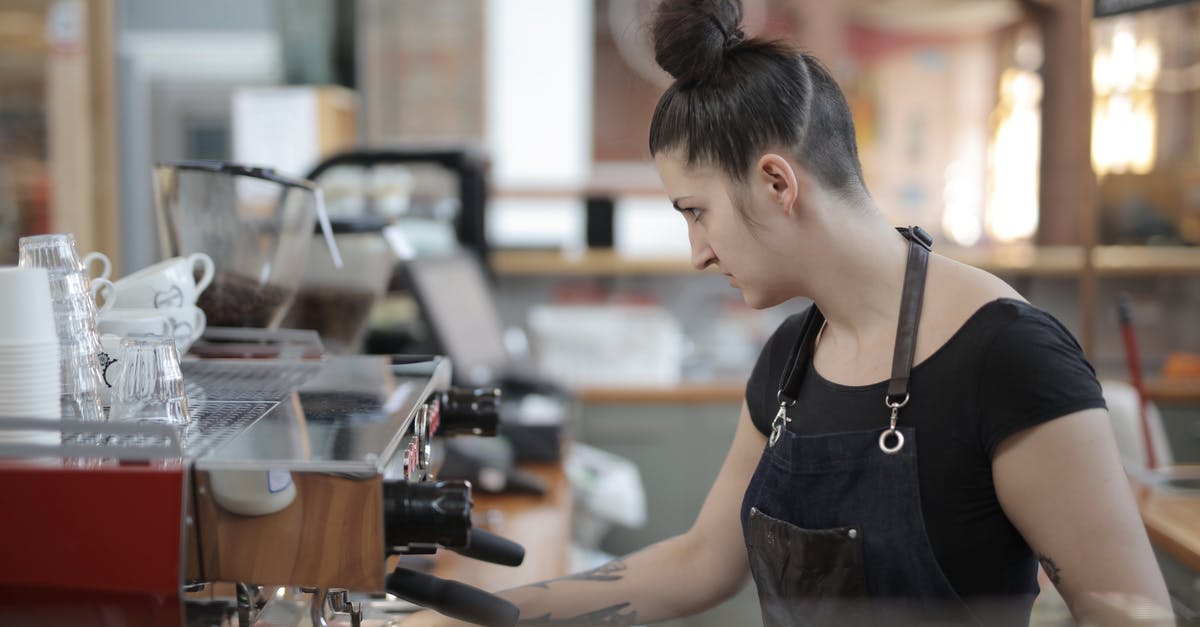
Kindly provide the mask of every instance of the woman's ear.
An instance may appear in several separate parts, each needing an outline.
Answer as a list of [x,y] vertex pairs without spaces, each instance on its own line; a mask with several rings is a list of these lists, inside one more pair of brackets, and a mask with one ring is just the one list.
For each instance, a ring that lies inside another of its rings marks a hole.
[[798,199],[802,198],[806,188],[810,183],[806,173],[778,154],[774,153],[767,153],[760,158],[755,169],[756,187],[769,198],[772,203],[778,206],[786,213],[791,213],[795,208]]

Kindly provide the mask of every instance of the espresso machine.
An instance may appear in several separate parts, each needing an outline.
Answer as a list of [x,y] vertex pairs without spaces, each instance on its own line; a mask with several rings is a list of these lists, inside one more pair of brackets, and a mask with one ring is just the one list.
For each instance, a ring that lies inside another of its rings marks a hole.
[[158,424],[7,421],[0,429],[61,429],[62,445],[0,444],[0,492],[5,502],[0,527],[0,624],[169,626],[174,625],[327,625],[338,614],[341,622],[358,625],[371,616],[371,607],[404,600],[479,625],[515,624],[518,612],[509,602],[475,588],[400,566],[389,570],[390,557],[450,550],[481,560],[516,566],[523,560],[523,547],[471,525],[471,485],[436,479],[430,453],[432,439],[461,434],[492,435],[498,426],[498,391],[451,387],[451,362],[440,356],[327,356],[315,359],[282,351],[278,357],[255,359],[185,359],[182,364],[191,418],[185,430]]

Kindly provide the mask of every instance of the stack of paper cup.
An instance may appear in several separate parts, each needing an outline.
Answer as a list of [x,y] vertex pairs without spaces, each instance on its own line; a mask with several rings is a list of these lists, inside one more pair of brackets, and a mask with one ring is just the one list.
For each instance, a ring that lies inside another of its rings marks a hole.
[[[43,268],[23,267],[0,267],[0,422],[10,418],[42,419],[53,420],[60,418],[60,365],[59,344],[47,270]],[[0,429],[0,443],[19,443],[58,444],[61,436],[57,431],[21,431]]]

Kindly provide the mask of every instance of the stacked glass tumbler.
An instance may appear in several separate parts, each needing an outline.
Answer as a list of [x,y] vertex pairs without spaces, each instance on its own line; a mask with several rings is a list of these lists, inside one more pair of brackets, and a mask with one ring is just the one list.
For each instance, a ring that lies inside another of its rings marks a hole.
[[48,270],[55,320],[60,346],[62,420],[100,421],[104,419],[99,393],[102,382],[98,355],[100,347],[96,324],[97,310],[85,264],[79,254],[73,233],[29,236],[19,239],[19,265],[23,267],[40,267]]

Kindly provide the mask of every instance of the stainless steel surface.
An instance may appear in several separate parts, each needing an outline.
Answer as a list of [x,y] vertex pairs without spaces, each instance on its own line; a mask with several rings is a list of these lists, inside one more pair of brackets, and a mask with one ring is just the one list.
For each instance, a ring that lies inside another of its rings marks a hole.
[[185,438],[185,454],[192,458],[199,549],[194,566],[206,580],[269,582],[273,584],[383,591],[385,569],[383,482],[387,469],[397,461],[402,446],[424,446],[416,431],[417,415],[423,416],[424,435],[428,437],[429,400],[450,385],[450,362],[442,357],[416,358],[404,364],[385,356],[343,356],[316,362],[195,362],[187,364],[185,374],[196,396],[193,423]]
[[252,586],[242,582],[236,582],[236,596],[239,625],[252,625],[252,615],[256,613],[256,609],[253,603],[257,595],[257,586]]
[[[69,433],[61,446],[6,443],[0,445],[0,457],[80,457],[126,459],[186,458],[199,470],[303,470],[356,474],[381,474],[407,436],[423,404],[434,392],[450,386],[450,361],[436,356],[407,363],[393,363],[392,358],[381,356],[331,357],[320,362],[222,360],[184,362],[183,369],[192,420],[183,430],[151,423],[120,423],[32,420],[0,423],[0,430],[48,430]],[[98,436],[121,436],[121,446],[88,444]]]
[[325,618],[324,611],[325,602],[327,597],[327,590],[323,588],[316,588],[306,587],[301,590],[311,595],[310,604],[310,620],[312,627],[328,627],[328,623]]
[[303,361],[287,359],[275,360],[218,359],[214,360],[185,360],[181,363],[189,404],[201,402],[259,401],[278,401],[299,386],[320,373],[325,365],[323,361]]
[[231,441],[252,424],[259,420],[277,405],[278,401],[205,402],[194,404],[189,396],[189,405],[192,409],[193,419],[184,432],[183,437],[184,456],[194,459],[199,458]]
[[[362,474],[380,474],[407,434],[422,403],[436,390],[444,389],[450,385],[450,363],[442,357],[408,364],[394,364],[388,357],[328,357],[314,372],[285,371],[284,375],[298,380],[302,374],[307,376],[295,390],[274,400],[280,401],[249,425],[242,425],[236,436],[205,449],[195,462],[197,470],[235,469],[244,470],[302,470]],[[243,382],[259,374],[250,367],[232,395],[223,392],[223,387],[207,387],[203,378],[192,381],[206,390],[208,401],[198,405],[195,421],[203,425],[209,415],[227,408],[220,398],[230,396],[247,398],[253,386]]]
[[[134,461],[158,460],[183,456],[182,440],[178,431],[166,425],[97,422],[87,421],[7,418],[0,422],[0,433],[15,431],[48,431],[65,433],[60,445],[0,442],[0,459],[11,458],[68,458],[72,459],[105,458]],[[107,439],[110,436],[120,436],[126,445],[97,445],[93,443],[98,439]]]

